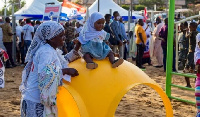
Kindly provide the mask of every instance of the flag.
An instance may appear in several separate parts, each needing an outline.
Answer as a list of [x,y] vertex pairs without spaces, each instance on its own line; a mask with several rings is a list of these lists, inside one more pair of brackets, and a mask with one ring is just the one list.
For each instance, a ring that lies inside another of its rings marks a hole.
[[86,13],[86,8],[85,8],[80,5],[70,2],[67,0],[63,0],[63,2],[62,7],[66,7],[70,9],[74,9],[72,8],[77,9],[78,12],[82,14],[82,13]]
[[144,11],[144,17],[147,21],[148,17],[147,12],[147,8],[145,6]]

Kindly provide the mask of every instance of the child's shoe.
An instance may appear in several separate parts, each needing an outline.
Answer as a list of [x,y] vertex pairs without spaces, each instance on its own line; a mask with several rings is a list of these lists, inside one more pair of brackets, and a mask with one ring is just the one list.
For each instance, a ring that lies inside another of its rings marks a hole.
[[121,65],[124,61],[124,59],[120,59],[122,58],[115,60],[112,65],[113,68],[115,68]]
[[98,66],[99,65],[93,62],[91,63],[87,63],[86,66],[87,69],[96,69]]

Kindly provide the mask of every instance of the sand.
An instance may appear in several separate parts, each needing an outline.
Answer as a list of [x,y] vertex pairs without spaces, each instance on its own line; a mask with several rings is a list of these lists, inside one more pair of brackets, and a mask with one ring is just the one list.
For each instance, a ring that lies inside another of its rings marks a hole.
[[[165,109],[161,99],[157,93],[149,87],[142,85],[138,86],[137,86],[131,90],[124,96],[119,105],[116,111],[115,116],[118,117],[164,117],[165,115]],[[0,89],[0,117],[19,117],[20,115],[20,100],[21,96],[19,91],[18,88],[20,84],[21,80],[21,73],[23,69],[23,67],[18,66],[18,67],[10,69],[6,69],[5,78],[6,82],[5,87],[4,89]],[[196,109],[195,105],[193,105],[186,103],[180,102],[176,100],[171,100],[171,102],[173,107],[174,117],[195,117],[196,113]],[[155,68],[152,66],[145,66],[147,67],[145,72],[160,85],[163,89],[164,91],[165,87],[165,73],[163,72],[163,68]],[[175,88],[172,88],[172,95],[174,96],[181,97],[186,99],[195,101],[194,92],[192,91],[187,91]],[[184,86],[186,85],[183,77],[177,76],[173,76],[173,80],[171,81],[175,84],[178,84]],[[191,84],[194,89],[194,79],[191,79]]]

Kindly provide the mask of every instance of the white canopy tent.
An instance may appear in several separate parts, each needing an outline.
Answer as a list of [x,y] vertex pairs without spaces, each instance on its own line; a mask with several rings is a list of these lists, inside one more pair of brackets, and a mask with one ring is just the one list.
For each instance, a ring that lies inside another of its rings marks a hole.
[[[126,20],[128,20],[128,11],[124,9],[118,5],[112,0],[99,0],[99,13],[100,11],[103,15],[108,14],[110,14],[110,9],[113,11],[111,12],[118,11],[121,16],[124,16],[122,17]],[[91,15],[93,13],[98,11],[98,0],[96,0],[89,8],[89,15]],[[132,17],[133,15],[132,19],[143,19],[143,16],[132,13]]]
[[43,16],[45,8],[45,4],[48,3],[55,3],[55,5],[61,4],[56,0],[29,0],[29,2],[27,2],[25,6],[15,13],[16,19],[30,18],[41,19],[43,18]]

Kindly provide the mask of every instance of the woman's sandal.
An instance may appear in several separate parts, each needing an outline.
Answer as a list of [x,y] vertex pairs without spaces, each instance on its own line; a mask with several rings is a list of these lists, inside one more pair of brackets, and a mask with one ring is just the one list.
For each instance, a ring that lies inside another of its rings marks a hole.
[[87,63],[86,66],[87,69],[96,69],[98,66],[99,65],[93,62],[91,63]]
[[124,59],[120,59],[122,58],[115,60],[112,65],[113,68],[115,68],[121,65],[124,61]]

